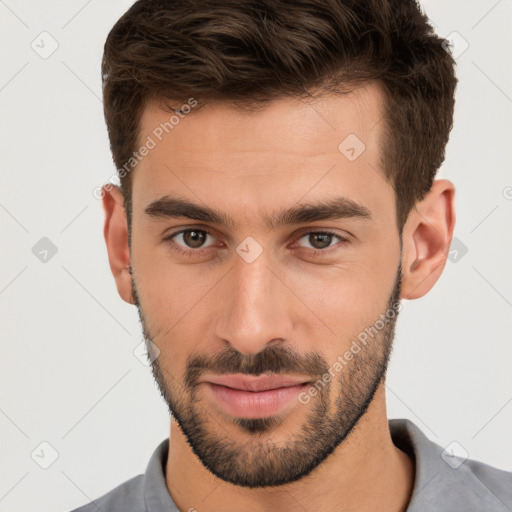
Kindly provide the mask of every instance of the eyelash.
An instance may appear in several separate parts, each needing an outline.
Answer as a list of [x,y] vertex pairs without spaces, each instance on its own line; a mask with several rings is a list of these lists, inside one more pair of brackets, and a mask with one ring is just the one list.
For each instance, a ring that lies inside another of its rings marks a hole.
[[[205,229],[194,228],[192,227],[175,232],[163,238],[163,242],[170,242],[169,247],[174,251],[184,256],[191,257],[194,255],[201,255],[203,251],[209,250],[207,248],[191,249],[187,249],[173,241],[172,239],[178,235],[190,231],[199,231],[207,234],[213,237],[212,233]],[[323,234],[332,236],[338,238],[339,240],[338,244],[335,244],[324,249],[315,249],[301,248],[308,250],[310,255],[315,256],[319,256],[327,254],[331,251],[328,250],[339,244],[342,245],[349,242],[348,239],[334,232],[327,230],[320,230],[316,231],[308,231],[300,233],[294,240],[293,244],[306,235],[313,234]]]

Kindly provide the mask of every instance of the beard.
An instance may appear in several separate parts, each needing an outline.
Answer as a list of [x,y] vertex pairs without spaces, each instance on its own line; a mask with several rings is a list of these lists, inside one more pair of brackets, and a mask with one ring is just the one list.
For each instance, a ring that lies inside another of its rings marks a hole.
[[[206,372],[222,375],[234,373],[257,375],[264,373],[287,374],[293,373],[310,376],[314,382],[320,382],[329,371],[329,364],[321,354],[313,352],[300,355],[283,346],[275,345],[255,354],[244,355],[231,347],[213,358],[192,354],[187,359],[184,382],[180,381],[161,364],[161,358],[150,358],[150,347],[154,340],[153,335],[160,334],[164,329],[149,330],[148,323],[136,291],[135,281],[132,273],[132,289],[148,349],[153,376],[173,418],[177,423],[192,450],[206,469],[220,479],[241,487],[253,488],[283,485],[294,482],[308,475],[319,465],[354,431],[371,404],[379,386],[385,379],[393,342],[400,295],[402,274],[400,265],[381,320],[382,327],[376,328],[369,325],[363,332],[370,333],[371,338],[342,368],[335,377],[322,384],[316,395],[309,398],[305,419],[296,432],[290,431],[284,444],[277,445],[272,439],[272,431],[285,421],[287,417],[243,418],[231,417],[230,421],[245,438],[242,442],[230,435],[220,422],[197,397],[199,378]],[[333,384],[340,390],[333,401],[331,397]],[[167,339],[165,345],[172,346]],[[391,318],[386,314],[393,311]]]

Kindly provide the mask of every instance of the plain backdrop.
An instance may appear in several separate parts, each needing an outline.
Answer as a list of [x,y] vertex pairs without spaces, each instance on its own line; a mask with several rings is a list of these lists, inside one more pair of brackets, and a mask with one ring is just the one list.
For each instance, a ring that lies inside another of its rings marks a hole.
[[[0,200],[1,249],[0,281],[1,333],[0,372],[0,511],[67,511],[100,496],[127,479],[144,472],[151,453],[169,432],[169,416],[148,368],[133,353],[142,340],[136,309],[119,299],[109,268],[102,234],[103,210],[93,191],[114,173],[102,111],[100,65],[104,40],[116,20],[132,3],[128,0],[47,0],[0,0],[0,35],[1,177]],[[410,418],[436,443],[503,469],[512,470],[512,245],[511,241],[512,191],[512,70],[512,0],[430,0],[421,2],[439,34],[452,40],[459,81],[456,99],[455,123],[440,176],[452,180],[457,187],[457,238],[442,278],[427,297],[403,304],[387,383],[389,418]]]

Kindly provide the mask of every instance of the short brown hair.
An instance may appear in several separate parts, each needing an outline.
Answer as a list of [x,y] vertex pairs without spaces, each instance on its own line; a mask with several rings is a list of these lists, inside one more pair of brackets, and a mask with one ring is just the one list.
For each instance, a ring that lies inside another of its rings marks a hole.
[[[386,176],[396,190],[397,222],[401,229],[411,209],[430,189],[436,173],[444,159],[445,148],[452,125],[456,82],[453,57],[445,50],[447,42],[437,36],[417,2],[410,0],[229,0],[139,0],[115,23],[106,40],[102,64],[104,111],[114,162],[118,170],[132,157],[138,141],[140,119],[144,108],[151,99],[171,99],[185,102],[192,97],[202,102],[223,101],[246,107],[262,104],[286,95],[305,97],[313,91],[336,92],[371,81],[382,84],[387,99],[381,163]],[[131,173],[122,173],[121,186],[130,219]]]

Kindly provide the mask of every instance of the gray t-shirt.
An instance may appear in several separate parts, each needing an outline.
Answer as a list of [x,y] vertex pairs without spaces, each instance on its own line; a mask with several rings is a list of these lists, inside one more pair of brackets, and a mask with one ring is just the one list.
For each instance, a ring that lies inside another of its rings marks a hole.
[[[481,512],[494,511],[499,512],[512,511],[512,472],[500,470],[481,462],[456,456],[430,440],[426,436],[413,422],[407,419],[390,419],[389,424],[391,434],[394,444],[409,455],[415,463],[416,472],[413,493],[406,512]],[[179,512],[168,491],[165,480],[165,472],[169,443],[168,437],[159,444],[151,457],[145,473],[132,478],[95,500],[73,511],[80,512]]]

